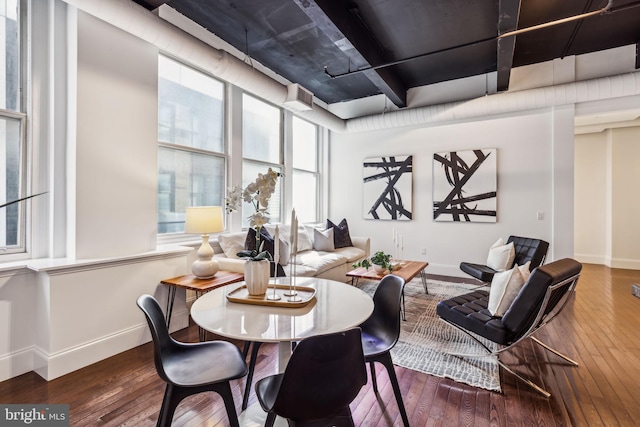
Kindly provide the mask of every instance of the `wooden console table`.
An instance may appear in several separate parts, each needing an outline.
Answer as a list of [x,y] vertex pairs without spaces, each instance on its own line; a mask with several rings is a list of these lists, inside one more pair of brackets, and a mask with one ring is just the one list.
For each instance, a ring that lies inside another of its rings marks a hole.
[[176,292],[179,287],[188,290],[195,291],[196,295],[196,299],[208,291],[230,284],[243,281],[244,277],[243,273],[232,272],[223,270],[219,270],[212,279],[202,279],[196,278],[193,274],[189,274],[162,280],[160,284],[169,285],[169,292],[167,298],[167,304],[166,308],[167,318],[167,329],[170,325],[171,317]]

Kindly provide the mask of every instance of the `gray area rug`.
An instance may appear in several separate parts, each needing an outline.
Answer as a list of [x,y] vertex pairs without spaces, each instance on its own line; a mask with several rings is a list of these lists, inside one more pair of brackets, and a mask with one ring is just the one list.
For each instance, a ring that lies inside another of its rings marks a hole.
[[[403,321],[400,339],[392,351],[393,364],[413,370],[440,377],[444,377],[473,386],[493,391],[501,391],[498,363],[495,357],[463,358],[454,356],[450,353],[482,355],[487,353],[479,344],[462,332],[440,320],[436,313],[436,305],[441,300],[469,292],[478,285],[428,280],[429,294],[425,294],[421,281],[417,278],[405,285],[405,299],[407,321]],[[373,281],[363,281],[357,286],[372,296],[379,282]],[[490,348],[495,348],[495,344],[483,339],[482,342]]]

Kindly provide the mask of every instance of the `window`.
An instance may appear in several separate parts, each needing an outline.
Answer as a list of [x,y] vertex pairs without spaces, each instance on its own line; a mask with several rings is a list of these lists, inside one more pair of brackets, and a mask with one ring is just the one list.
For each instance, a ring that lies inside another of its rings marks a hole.
[[[269,167],[278,172],[282,172],[282,113],[280,109],[243,93],[242,131],[243,163],[243,188],[255,180],[259,173],[265,173]],[[275,191],[270,200],[268,208],[271,223],[281,222],[282,197],[281,184],[282,180],[278,179]],[[250,204],[244,203],[242,210],[243,220],[242,227],[249,227],[248,218],[255,210]]]
[[292,126],[293,156],[293,175],[292,186],[293,190],[292,201],[300,222],[317,222],[318,218],[319,196],[318,148],[318,131],[317,126],[293,116]]
[[224,206],[226,175],[226,158],[224,146],[224,84],[202,73],[163,56],[159,56],[158,106],[158,136],[159,140],[158,161],[158,234],[183,232],[186,208],[190,206]]
[[[3,30],[0,34],[0,56],[3,60],[0,70],[0,204],[9,203],[26,196],[25,191],[25,134],[24,129],[26,117],[21,111],[21,69],[20,19],[21,14],[19,0],[5,0],[0,3],[0,24]],[[5,253],[25,252],[25,203],[14,203],[0,209],[0,252]]]

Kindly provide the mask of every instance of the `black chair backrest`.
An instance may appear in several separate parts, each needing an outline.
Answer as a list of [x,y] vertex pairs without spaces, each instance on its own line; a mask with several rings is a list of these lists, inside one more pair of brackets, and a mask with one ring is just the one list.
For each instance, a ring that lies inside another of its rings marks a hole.
[[137,299],[137,305],[145,315],[148,324],[151,332],[154,348],[154,362],[159,376],[166,382],[171,382],[165,373],[162,358],[163,354],[167,354],[175,346],[175,342],[169,334],[166,324],[165,317],[159,304],[153,296],[144,294]]
[[358,327],[343,332],[314,336],[304,339],[298,343],[286,367],[280,388],[273,407],[275,413],[286,418],[294,420],[314,420],[332,416],[345,407],[355,398],[367,380],[364,356],[361,341],[361,331]]
[[[512,332],[515,338],[525,334],[533,327],[541,308],[548,290],[552,286],[564,282],[573,277],[577,279],[582,267],[581,263],[569,258],[565,258],[536,268],[518,294],[510,307],[502,318],[503,325]],[[559,287],[551,294],[544,314],[549,314],[563,298],[572,284],[568,281],[566,286]]]
[[530,261],[531,261],[530,268],[531,272],[535,268],[543,264],[545,258],[547,253],[549,244],[544,240],[515,236],[511,235],[508,239],[506,243],[513,242],[516,256],[515,257],[514,263],[511,267],[515,265],[523,265]]
[[360,326],[366,330],[375,330],[377,336],[385,336],[395,344],[399,338],[401,327],[401,317],[400,312],[402,293],[403,288],[405,284],[405,280],[399,276],[390,274],[383,277],[377,287],[373,297],[374,305],[374,310],[371,316]]

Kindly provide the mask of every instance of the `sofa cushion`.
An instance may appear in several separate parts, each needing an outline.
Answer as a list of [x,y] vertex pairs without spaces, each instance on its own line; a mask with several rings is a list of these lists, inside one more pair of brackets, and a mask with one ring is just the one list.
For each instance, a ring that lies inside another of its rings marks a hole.
[[313,249],[318,251],[333,252],[335,251],[334,240],[334,229],[332,228],[322,231],[314,227],[313,231],[314,235],[313,242]]
[[[310,250],[310,251],[299,252],[293,261],[298,266],[302,265],[314,270],[316,275],[339,265],[347,263],[347,258],[338,253],[334,253]],[[296,274],[300,275],[297,269]]]
[[231,233],[225,234],[218,235],[217,240],[224,253],[227,258],[238,258],[237,253],[244,250],[244,245],[246,237],[245,233]]
[[[313,244],[311,238],[308,233],[304,226],[300,225],[298,228],[298,238],[297,242],[298,246],[297,248],[298,252],[300,252],[313,249]],[[290,237],[291,229],[290,225],[279,225],[279,230],[280,238],[286,242],[291,242]],[[267,224],[264,228],[265,228],[273,235],[275,232],[275,225],[271,224]]]
[[334,246],[336,249],[346,247],[353,246],[350,236],[349,231],[348,224],[345,217],[341,222],[337,225],[328,219],[326,228],[334,228]]
[[366,257],[366,252],[361,249],[354,246],[349,246],[351,247],[347,247],[336,249],[334,252],[346,258],[348,263],[353,263],[357,261]]
[[[301,264],[295,264],[295,277],[315,277],[317,274],[317,270],[312,267]],[[291,263],[285,270],[286,275],[289,276],[293,263]]]

